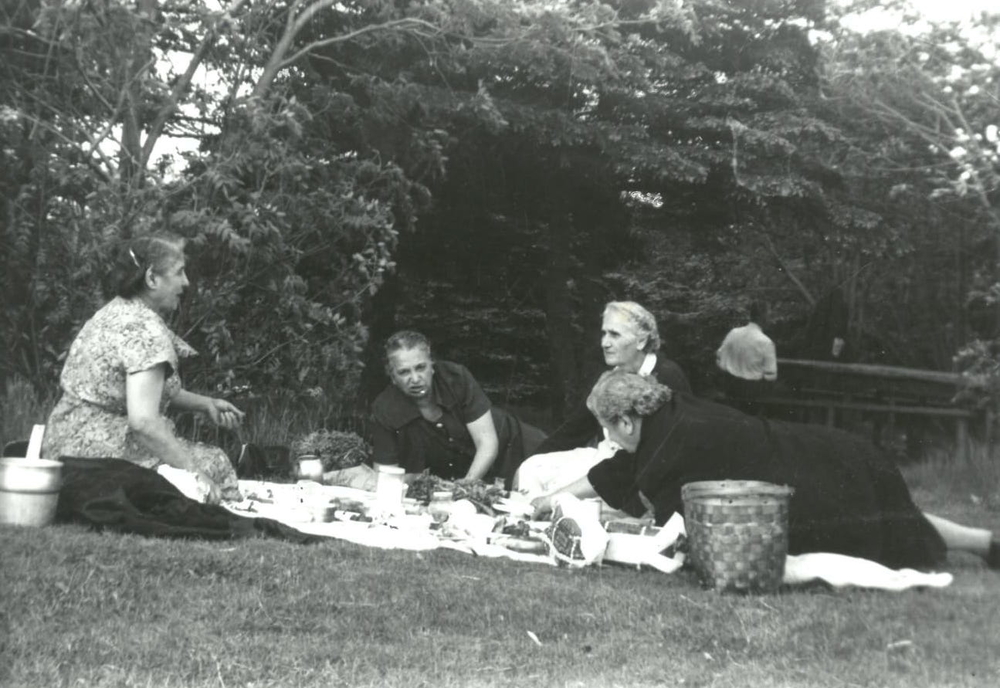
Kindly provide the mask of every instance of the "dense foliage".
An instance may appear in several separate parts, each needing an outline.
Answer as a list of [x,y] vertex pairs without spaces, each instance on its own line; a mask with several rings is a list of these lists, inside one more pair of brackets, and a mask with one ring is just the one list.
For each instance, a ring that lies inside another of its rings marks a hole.
[[557,415],[600,361],[596,345],[601,304],[626,297],[648,304],[662,322],[667,352],[689,369],[698,390],[711,386],[712,353],[728,327],[739,323],[751,298],[767,300],[781,356],[803,350],[809,313],[835,288],[846,295],[857,358],[946,369],[960,347],[996,336],[997,237],[996,66],[986,55],[993,24],[982,18],[976,35],[934,26],[932,39],[902,32],[856,32],[839,20],[848,11],[817,0],[582,0],[542,3],[527,0],[295,1],[105,0],[88,2],[4,2],[0,44],[0,173],[3,372],[51,389],[74,332],[110,293],[105,267],[117,241],[152,229],[170,229],[189,237],[193,284],[174,325],[203,355],[185,374],[190,386],[232,394],[288,394],[356,412],[385,383],[378,347],[393,329],[416,326],[433,338],[438,354],[468,364],[496,402],[549,404]]

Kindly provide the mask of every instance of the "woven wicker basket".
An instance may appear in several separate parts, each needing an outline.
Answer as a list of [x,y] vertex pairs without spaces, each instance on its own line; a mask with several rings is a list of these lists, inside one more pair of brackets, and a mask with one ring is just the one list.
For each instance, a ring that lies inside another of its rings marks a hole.
[[682,491],[689,548],[688,558],[706,586],[722,591],[755,592],[772,592],[780,586],[783,576],[788,543],[788,507],[793,488],[756,481],[704,481],[685,484]]

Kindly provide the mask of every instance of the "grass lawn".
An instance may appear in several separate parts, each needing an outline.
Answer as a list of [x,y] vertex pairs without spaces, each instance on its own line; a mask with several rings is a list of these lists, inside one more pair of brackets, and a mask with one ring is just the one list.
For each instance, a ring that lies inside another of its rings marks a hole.
[[[809,587],[767,596],[735,596],[702,590],[687,572],[670,575],[608,566],[577,570],[484,559],[449,551],[422,553],[377,550],[335,541],[306,546],[263,540],[228,543],[184,542],[95,533],[70,525],[28,530],[0,525],[0,686],[25,686],[992,686],[1000,685],[1000,573],[986,569],[975,556],[954,555],[948,565],[956,581],[946,589],[894,593]],[[934,473],[923,467],[907,474],[919,502],[937,513],[1000,531],[1000,512],[931,479]]]

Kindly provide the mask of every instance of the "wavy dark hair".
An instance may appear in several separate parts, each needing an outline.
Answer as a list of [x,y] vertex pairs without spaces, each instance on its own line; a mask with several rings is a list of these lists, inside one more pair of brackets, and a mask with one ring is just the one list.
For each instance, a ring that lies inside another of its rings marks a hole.
[[151,269],[158,274],[163,274],[177,258],[183,259],[185,242],[184,238],[169,232],[159,232],[136,237],[122,244],[116,257],[115,270],[115,289],[117,295],[126,298],[132,298],[142,293],[146,287],[145,282],[147,271]]

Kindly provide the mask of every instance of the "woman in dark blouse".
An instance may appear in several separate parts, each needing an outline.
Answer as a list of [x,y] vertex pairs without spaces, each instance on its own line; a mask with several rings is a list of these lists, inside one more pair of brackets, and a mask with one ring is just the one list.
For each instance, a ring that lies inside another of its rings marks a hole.
[[419,474],[425,470],[444,479],[473,478],[491,480],[501,476],[507,485],[520,463],[545,436],[540,430],[493,406],[471,373],[463,366],[454,362],[433,360],[430,342],[421,333],[403,330],[391,336],[386,342],[387,371],[391,382],[372,403],[374,463],[403,466],[408,474]]
[[[794,487],[789,509],[789,553],[832,552],[869,559],[893,568],[928,568],[942,563],[947,549],[961,549],[981,555],[991,567],[1000,567],[1000,549],[988,530],[968,527],[922,513],[913,502],[905,482],[893,461],[868,441],[833,428],[767,420],[682,393],[676,394],[658,382],[622,371],[612,371],[601,377],[588,399],[588,407],[623,450],[593,467],[587,476],[561,490],[582,497],[600,495],[609,505],[639,517],[651,511],[658,525],[664,523],[674,512],[683,513],[681,488],[685,483],[703,480],[760,480]],[[552,494],[535,500],[536,515],[551,511]]]

